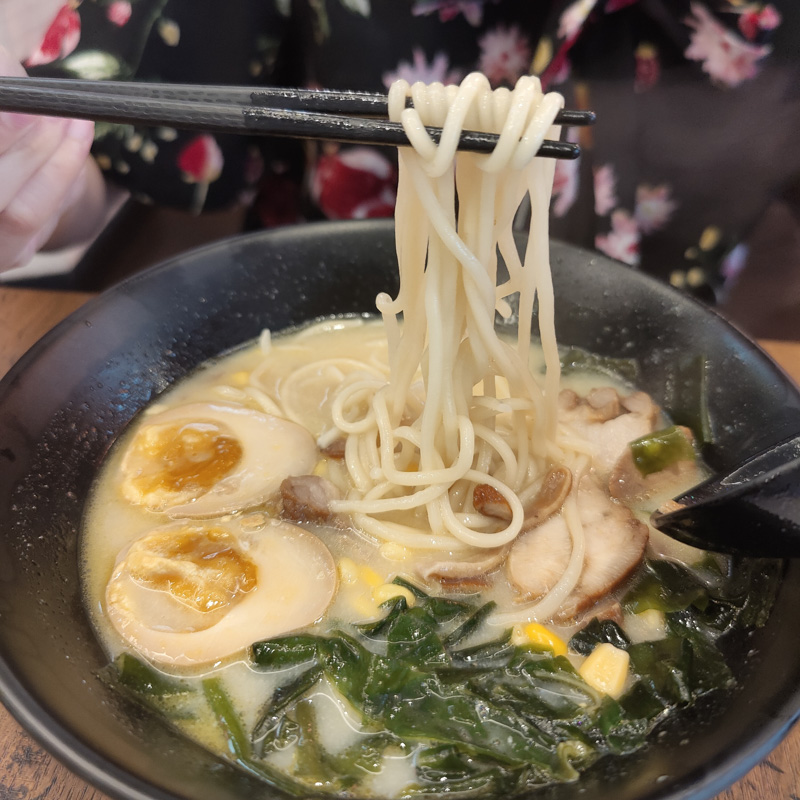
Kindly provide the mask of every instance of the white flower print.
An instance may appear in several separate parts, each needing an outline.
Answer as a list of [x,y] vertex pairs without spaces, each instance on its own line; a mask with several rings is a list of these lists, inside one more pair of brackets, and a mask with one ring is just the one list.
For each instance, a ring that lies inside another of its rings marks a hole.
[[714,80],[727,87],[736,87],[746,80],[753,78],[758,73],[758,62],[772,51],[770,47],[751,44],[745,41],[724,27],[701,3],[693,2],[691,6],[692,15],[684,20],[685,24],[694,30],[690,34],[690,44],[684,54],[688,59],[702,62],[702,69]]
[[617,209],[611,214],[611,231],[607,234],[598,234],[595,239],[596,248],[609,256],[632,266],[638,266],[640,259],[639,245],[640,237],[637,222],[627,210]]
[[599,216],[605,216],[611,212],[618,204],[616,193],[616,185],[617,179],[614,167],[610,163],[594,169],[594,181],[595,213]]
[[597,3],[597,0],[577,0],[566,8],[559,19],[559,26],[557,32],[557,37],[569,40],[576,36],[589,14]]
[[642,234],[646,235],[654,232],[664,227],[678,204],[670,198],[671,187],[666,184],[651,186],[647,184],[640,184],[636,190],[636,203],[634,215]]
[[421,48],[413,48],[413,64],[406,61],[399,61],[396,70],[384,73],[381,80],[388,89],[395,80],[403,79],[412,84],[417,81],[428,83],[438,82],[446,85],[458,83],[464,75],[460,70],[449,68],[449,58],[444,52],[437,52],[429,65],[424,52]]
[[479,41],[481,52],[479,64],[479,70],[484,73],[494,87],[505,83],[514,84],[520,76],[527,73],[531,67],[532,53],[528,39],[517,26],[498,25],[498,26],[484,34]]
[[371,7],[370,0],[341,0],[342,4],[348,9],[365,17],[369,17],[371,13]]
[[477,27],[481,25],[483,21],[484,0],[417,0],[411,10],[414,16],[425,16],[438,12],[440,21],[447,22],[462,14],[470,25]]
[[577,197],[579,188],[579,159],[574,160],[558,160],[555,165],[554,182],[552,193],[552,212],[555,217],[563,217],[573,205]]

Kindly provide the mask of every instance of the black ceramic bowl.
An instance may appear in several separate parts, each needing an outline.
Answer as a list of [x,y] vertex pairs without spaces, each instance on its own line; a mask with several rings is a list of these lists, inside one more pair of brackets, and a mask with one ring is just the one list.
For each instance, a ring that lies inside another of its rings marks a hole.
[[[376,293],[396,290],[393,228],[387,222],[322,224],[236,238],[188,254],[120,284],[79,310],[38,343],[0,384],[0,699],[31,734],[81,776],[111,795],[123,798],[185,798],[211,800],[282,797],[281,793],[187,741],[154,716],[108,688],[98,674],[107,663],[82,606],[77,554],[83,504],[105,454],[134,415],[160,392],[203,361],[257,336],[264,326],[276,330],[322,315],[373,310]],[[723,469],[800,429],[800,397],[796,389],[757,347],[711,312],[662,285],[609,260],[556,243],[552,250],[559,340],[603,354],[638,357],[641,367],[640,386],[664,402],[673,391],[670,365],[692,354],[706,355],[715,443],[705,454],[713,469]],[[800,711],[800,637],[794,635],[800,598],[800,562],[789,563],[768,625],[737,645],[737,691],[714,696],[672,719],[648,748],[628,758],[602,760],[576,783],[536,792],[536,798],[609,800],[710,798],[741,776],[778,743]]]

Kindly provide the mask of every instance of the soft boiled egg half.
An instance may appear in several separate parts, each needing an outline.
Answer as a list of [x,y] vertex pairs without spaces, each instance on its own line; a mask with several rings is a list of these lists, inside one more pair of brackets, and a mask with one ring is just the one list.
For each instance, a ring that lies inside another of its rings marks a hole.
[[284,478],[310,473],[318,458],[316,443],[309,432],[294,422],[231,403],[193,403],[172,408],[147,418],[133,436],[121,464],[121,490],[126,499],[154,511],[162,511],[175,518],[218,516],[258,505],[276,493]]
[[337,588],[337,570],[330,552],[319,538],[298,526],[274,520],[258,531],[243,531],[235,521],[184,521],[159,527],[136,539],[120,556],[105,590],[106,611],[116,631],[137,651],[156,664],[190,666],[217,662],[244,650],[256,641],[271,638],[312,624],[324,614]]

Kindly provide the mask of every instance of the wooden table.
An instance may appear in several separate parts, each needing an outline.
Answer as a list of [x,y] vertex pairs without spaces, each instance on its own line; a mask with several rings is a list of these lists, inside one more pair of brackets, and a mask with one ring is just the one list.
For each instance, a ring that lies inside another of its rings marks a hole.
[[[105,796],[92,788],[50,756],[23,732],[1,705],[0,707],[0,800],[102,800]],[[69,313],[79,307],[90,295],[65,292],[53,292],[0,288],[0,377],[43,334]],[[742,780],[718,796],[717,800],[800,800],[800,726],[796,726],[780,746],[763,762],[750,771]],[[796,381],[800,384],[800,344],[781,342],[761,342],[765,348]]]

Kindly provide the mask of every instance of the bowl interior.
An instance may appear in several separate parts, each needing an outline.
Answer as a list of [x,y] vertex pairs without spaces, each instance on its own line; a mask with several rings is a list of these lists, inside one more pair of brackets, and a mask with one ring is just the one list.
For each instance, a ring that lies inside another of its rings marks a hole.
[[[278,330],[319,316],[372,311],[378,291],[396,292],[393,228],[389,222],[323,224],[238,237],[188,254],[127,281],[89,303],[40,341],[0,383],[0,699],[32,734],[78,773],[112,796],[223,800],[284,795],[179,736],[158,718],[111,689],[101,677],[107,659],[97,643],[82,605],[77,546],[83,505],[104,455],[136,413],[150,400],[198,364],[257,336],[263,328]],[[607,259],[554,242],[552,252],[559,340],[604,355],[636,357],[641,367],[639,386],[667,405],[676,397],[674,363],[704,355],[714,442],[704,453],[712,469],[724,469],[800,429],[800,394],[759,349],[712,312],[670,289]],[[535,796],[557,799],[587,796],[600,800],[711,797],[739,777],[774,746],[800,712],[800,638],[787,635],[800,602],[800,565],[790,562],[768,625],[735,645],[739,688],[730,695],[713,696],[669,721],[653,744],[631,757],[601,761],[576,784],[555,786]]]

